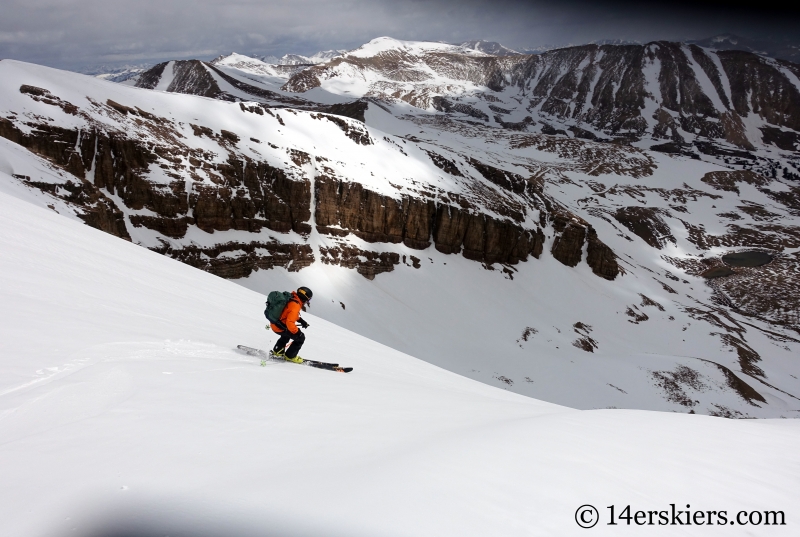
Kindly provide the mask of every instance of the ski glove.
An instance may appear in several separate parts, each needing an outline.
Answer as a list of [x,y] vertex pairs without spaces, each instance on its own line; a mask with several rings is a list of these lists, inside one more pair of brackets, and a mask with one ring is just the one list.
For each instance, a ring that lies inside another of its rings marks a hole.
[[299,318],[297,322],[300,326],[304,328],[308,328],[309,324],[304,320],[301,318]]

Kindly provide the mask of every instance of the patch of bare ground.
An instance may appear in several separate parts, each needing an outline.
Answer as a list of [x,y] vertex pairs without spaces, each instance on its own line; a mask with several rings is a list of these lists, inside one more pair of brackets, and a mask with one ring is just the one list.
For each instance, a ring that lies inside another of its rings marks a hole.
[[749,170],[736,170],[732,171],[719,171],[706,173],[700,180],[718,190],[739,193],[738,183],[744,183],[756,186],[765,186],[771,181],[763,176]]
[[520,338],[516,340],[517,344],[522,348],[522,342],[528,342],[534,335],[538,333],[538,329],[531,327],[525,327],[522,333]]
[[629,146],[616,145],[590,142],[572,138],[566,138],[533,134],[510,136],[509,145],[511,149],[521,149],[529,147],[533,147],[538,150],[556,154],[560,158],[573,160],[577,163],[576,171],[592,176],[598,176],[606,174],[612,174],[629,176],[635,178],[640,178],[652,175],[656,167],[655,161],[643,151]]
[[773,256],[773,260],[761,266],[731,268],[723,262],[722,257],[704,258],[679,258],[661,257],[692,276],[702,276],[707,278],[707,284],[716,292],[712,300],[718,304],[731,308],[739,313],[760,319],[766,322],[785,327],[800,333],[800,295],[797,291],[800,287],[800,253],[781,254],[762,248],[754,248],[753,251],[762,251]]
[[727,303],[741,313],[750,316],[800,332],[800,258],[799,253],[777,255],[770,263],[757,267],[739,267],[734,275],[709,281],[709,286],[722,295]]
[[494,378],[510,386],[514,385],[513,384],[513,380],[504,376],[500,375],[501,376],[495,376]]
[[708,234],[702,224],[696,225],[687,221],[681,220],[688,233],[687,240],[702,250],[706,250],[716,247],[746,247],[763,248],[778,251],[800,247],[800,227],[782,225],[773,221],[779,216],[758,206],[757,205],[742,206],[759,217],[765,223],[757,223],[743,227],[732,223],[727,225],[727,233],[720,235]]
[[728,347],[730,351],[737,353],[740,370],[744,373],[755,378],[759,377],[765,378],[764,371],[756,364],[762,360],[760,355],[747,343],[744,337],[746,330],[742,324],[732,317],[730,313],[719,307],[705,306],[709,309],[697,307],[684,307],[684,311],[693,318],[704,321],[725,331],[726,332],[711,332],[711,335],[718,335],[723,345]]
[[661,285],[664,290],[665,291],[671,294],[677,294],[677,291],[673,288],[665,283],[661,281],[656,278],[652,278],[656,281]]
[[640,311],[636,305],[631,305],[626,309],[625,314],[632,319],[630,319],[627,321],[633,324],[638,324],[641,322],[647,321],[650,317],[644,313],[645,312]]
[[774,221],[782,216],[768,210],[762,205],[745,201],[745,205],[736,206],[742,213],[746,214],[756,221]]
[[712,332],[711,335],[719,335],[722,343],[732,351],[737,351],[739,364],[741,371],[748,375],[753,376],[764,377],[765,375],[763,370],[755,364],[761,361],[760,355],[746,343],[744,339],[730,334],[724,334]]
[[655,381],[657,386],[661,388],[665,393],[667,401],[677,403],[688,408],[693,407],[700,402],[691,398],[683,387],[688,387],[696,391],[703,392],[708,389],[707,383],[703,382],[704,377],[699,372],[684,365],[678,365],[674,371],[655,371],[651,372],[651,376]]
[[588,333],[592,332],[592,327],[581,322],[576,322],[573,326],[574,332],[580,336],[580,337],[571,344],[575,347],[581,349],[587,352],[593,352],[598,346],[597,341],[590,337]]
[[716,410],[709,409],[709,415],[716,417],[721,417],[731,419],[735,419],[745,417],[742,413],[734,409],[731,409],[722,405],[712,404],[712,405]]
[[665,311],[664,307],[660,304],[641,293],[639,294],[642,298],[641,306],[647,306],[656,307],[660,311]]
[[677,206],[684,206],[690,201],[695,202],[702,198],[708,198],[712,200],[722,199],[722,196],[708,193],[704,191],[696,189],[684,183],[681,188],[673,189],[654,188],[644,187],[639,188],[643,192],[651,192],[655,193],[668,202]]
[[753,406],[760,407],[755,401],[767,404],[764,397],[727,367],[712,361],[699,358],[698,359],[715,366],[720,370],[725,378],[727,386],[739,395],[747,402]]
[[796,216],[800,216],[800,186],[790,185],[788,191],[778,192],[765,189],[761,189],[761,191],[770,197],[775,202],[783,205],[788,212]]

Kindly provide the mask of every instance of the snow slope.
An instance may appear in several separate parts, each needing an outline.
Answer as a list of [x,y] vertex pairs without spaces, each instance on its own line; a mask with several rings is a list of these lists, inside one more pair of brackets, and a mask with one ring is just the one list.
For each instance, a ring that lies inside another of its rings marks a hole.
[[[688,503],[694,510],[759,511],[785,511],[787,525],[768,528],[768,535],[791,535],[798,503],[800,423],[794,420],[740,420],[638,411],[578,411],[519,396],[457,376],[310,316],[309,343],[303,354],[354,365],[355,372],[345,375],[286,364],[264,366],[232,349],[237,342],[264,347],[270,339],[262,332],[261,295],[79,224],[5,194],[0,194],[0,267],[3,308],[0,329],[0,511],[4,536],[68,535],[437,535],[570,535],[578,531],[573,517],[578,506],[594,503],[603,518],[592,534],[619,535],[618,526],[608,526],[606,505],[661,510]],[[725,535],[752,535],[755,528],[733,524]],[[681,535],[708,535],[708,529],[695,525],[681,527]],[[675,527],[652,527],[648,533],[674,535]]]
[[[121,212],[133,242],[149,248],[204,248],[217,259],[248,260],[244,248],[250,241],[298,245],[309,249],[312,265],[296,273],[277,268],[260,270],[238,281],[261,293],[307,285],[318,293],[314,311],[327,320],[416,357],[474,379],[540,399],[580,408],[610,407],[686,411],[745,417],[796,417],[800,366],[794,358],[800,343],[787,330],[718,307],[713,290],[696,274],[679,271],[680,262],[699,264],[740,246],[702,246],[696,236],[726,234],[732,214],[743,228],[762,230],[788,264],[796,251],[791,233],[797,220],[789,207],[780,207],[771,196],[792,194],[786,181],[772,180],[768,190],[741,181],[734,190],[719,190],[704,182],[705,173],[727,171],[722,165],[604,144],[470,126],[420,116],[407,119],[373,106],[366,111],[367,126],[353,119],[342,119],[344,126],[369,136],[371,145],[356,143],[337,124],[317,114],[289,109],[254,113],[253,103],[230,103],[194,96],[132,88],[19,62],[3,61],[2,113],[21,129],[34,131],[33,125],[76,129],[79,137],[97,131],[130,138],[167,156],[141,173],[157,192],[194,194],[220,185],[219,169],[232,159],[268,164],[310,185],[330,176],[395,199],[425,195],[469,199],[482,214],[498,216],[505,206],[522,206],[526,226],[539,226],[541,212],[529,200],[494,185],[468,164],[476,158],[504,169],[545,178],[543,190],[557,204],[587,219],[618,256],[625,271],[612,282],[598,277],[584,261],[570,268],[551,256],[556,234],[552,225],[544,225],[545,245],[540,258],[513,265],[489,265],[438,252],[434,246],[416,250],[401,243],[366,243],[351,233],[341,238],[317,229],[315,211],[309,210],[308,233],[205,227],[194,226],[199,207],[181,214],[193,221],[183,236],[166,235],[133,219],[158,217],[153,205],[126,203],[124,186],[105,191]],[[0,139],[0,188],[75,219],[81,209],[50,193],[80,179],[6,139]],[[330,264],[322,249],[355,247],[365,252],[397,254],[402,261],[369,281],[352,269]],[[615,218],[616,211],[640,205],[653,209],[668,228],[662,249],[649,245]],[[77,115],[20,90],[22,83],[41,87],[80,110]],[[433,164],[430,152],[451,159],[461,175],[451,175]],[[737,377],[764,398],[747,400]],[[158,116],[122,113],[107,102]],[[234,132],[241,139],[234,144],[216,133]],[[222,253],[211,251],[219,244],[235,244]],[[95,170],[89,170],[84,180],[93,182]],[[36,182],[46,185],[45,192],[32,188]],[[191,164],[195,158],[210,166]]]

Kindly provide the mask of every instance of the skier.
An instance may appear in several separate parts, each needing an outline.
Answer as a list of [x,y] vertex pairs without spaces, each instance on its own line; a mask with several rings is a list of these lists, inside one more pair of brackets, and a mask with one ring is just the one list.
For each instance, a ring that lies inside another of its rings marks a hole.
[[[280,316],[280,324],[270,322],[271,329],[280,336],[272,350],[271,354],[296,363],[302,363],[302,359],[297,356],[305,340],[305,335],[296,324],[306,328],[310,325],[300,317],[301,308],[305,312],[306,305],[310,305],[313,294],[308,287],[301,286],[297,290],[292,292],[292,296]],[[286,346],[291,340],[291,345],[287,351]]]

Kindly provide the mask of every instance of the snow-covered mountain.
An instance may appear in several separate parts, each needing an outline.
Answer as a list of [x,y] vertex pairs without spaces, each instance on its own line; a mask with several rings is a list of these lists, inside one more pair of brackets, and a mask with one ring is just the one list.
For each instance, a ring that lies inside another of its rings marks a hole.
[[[796,66],[742,53],[740,60],[718,54],[703,63],[693,49],[671,45],[580,47],[534,57],[458,53],[451,45],[378,39],[340,58],[281,79],[251,63],[166,62],[142,75],[134,88],[7,60],[0,63],[0,155],[16,186],[37,203],[174,258],[261,291],[306,284],[318,291],[320,316],[407,353],[472,378],[524,394],[581,408],[627,407],[754,417],[793,416],[798,407],[798,297],[796,292],[798,251],[795,101],[778,97],[797,94]],[[732,268],[728,253],[755,250],[769,254],[764,265]],[[718,59],[727,77],[721,86],[697,82]],[[624,111],[640,131],[612,132]],[[662,80],[664,89],[650,94],[644,81]],[[612,134],[575,118],[603,121]],[[640,52],[647,69],[628,61]],[[299,94],[288,90],[305,79],[308,83]]]
[[[725,535],[753,535],[752,521],[770,522],[769,535],[790,535],[797,488],[800,429],[798,420],[738,420],[626,410],[579,411],[528,398],[466,379],[349,332],[310,313],[305,354],[355,366],[347,375],[278,362],[259,368],[258,359],[236,352],[238,342],[263,347],[271,343],[260,319],[264,296],[71,221],[6,193],[39,203],[39,195],[0,170],[0,300],[0,481],[0,518],[4,535],[35,537],[56,535],[295,536],[519,536],[576,533],[576,509],[589,502],[599,509],[598,535],[617,535],[624,518],[611,527],[607,505],[614,504],[618,518],[624,509],[664,512],[667,524],[682,524],[682,535],[708,535],[697,517],[687,526],[687,509],[702,514],[703,524],[726,525]],[[673,521],[671,511],[677,502],[680,519]]]
[[520,55],[522,53],[504,46],[500,43],[496,42],[480,40],[474,40],[461,43],[460,48],[464,53],[477,52],[497,56],[507,56]]
[[694,45],[660,42],[643,45],[591,45],[555,50],[538,55],[471,57],[436,43],[408,43],[381,37],[339,59],[295,73],[283,88],[299,94],[318,87],[328,92],[406,102],[421,109],[460,112],[486,124],[550,134],[571,130],[576,137],[615,139],[627,143],[645,140],[667,142],[661,150],[696,154],[711,151],[703,141],[721,141],[746,150],[765,143],[794,151],[800,125],[800,93],[797,88],[800,69],[796,64],[736,51],[710,51]]
[[297,66],[302,65],[304,66],[323,63],[331,59],[347,53],[347,50],[327,50],[320,51],[310,56],[306,56],[297,54],[286,54],[280,58],[275,56],[265,56],[257,59],[269,64],[287,66]]
[[81,72],[85,74],[113,82],[122,83],[137,77],[142,73],[151,68],[153,64],[139,64],[135,65],[113,66],[102,65],[82,70]]

